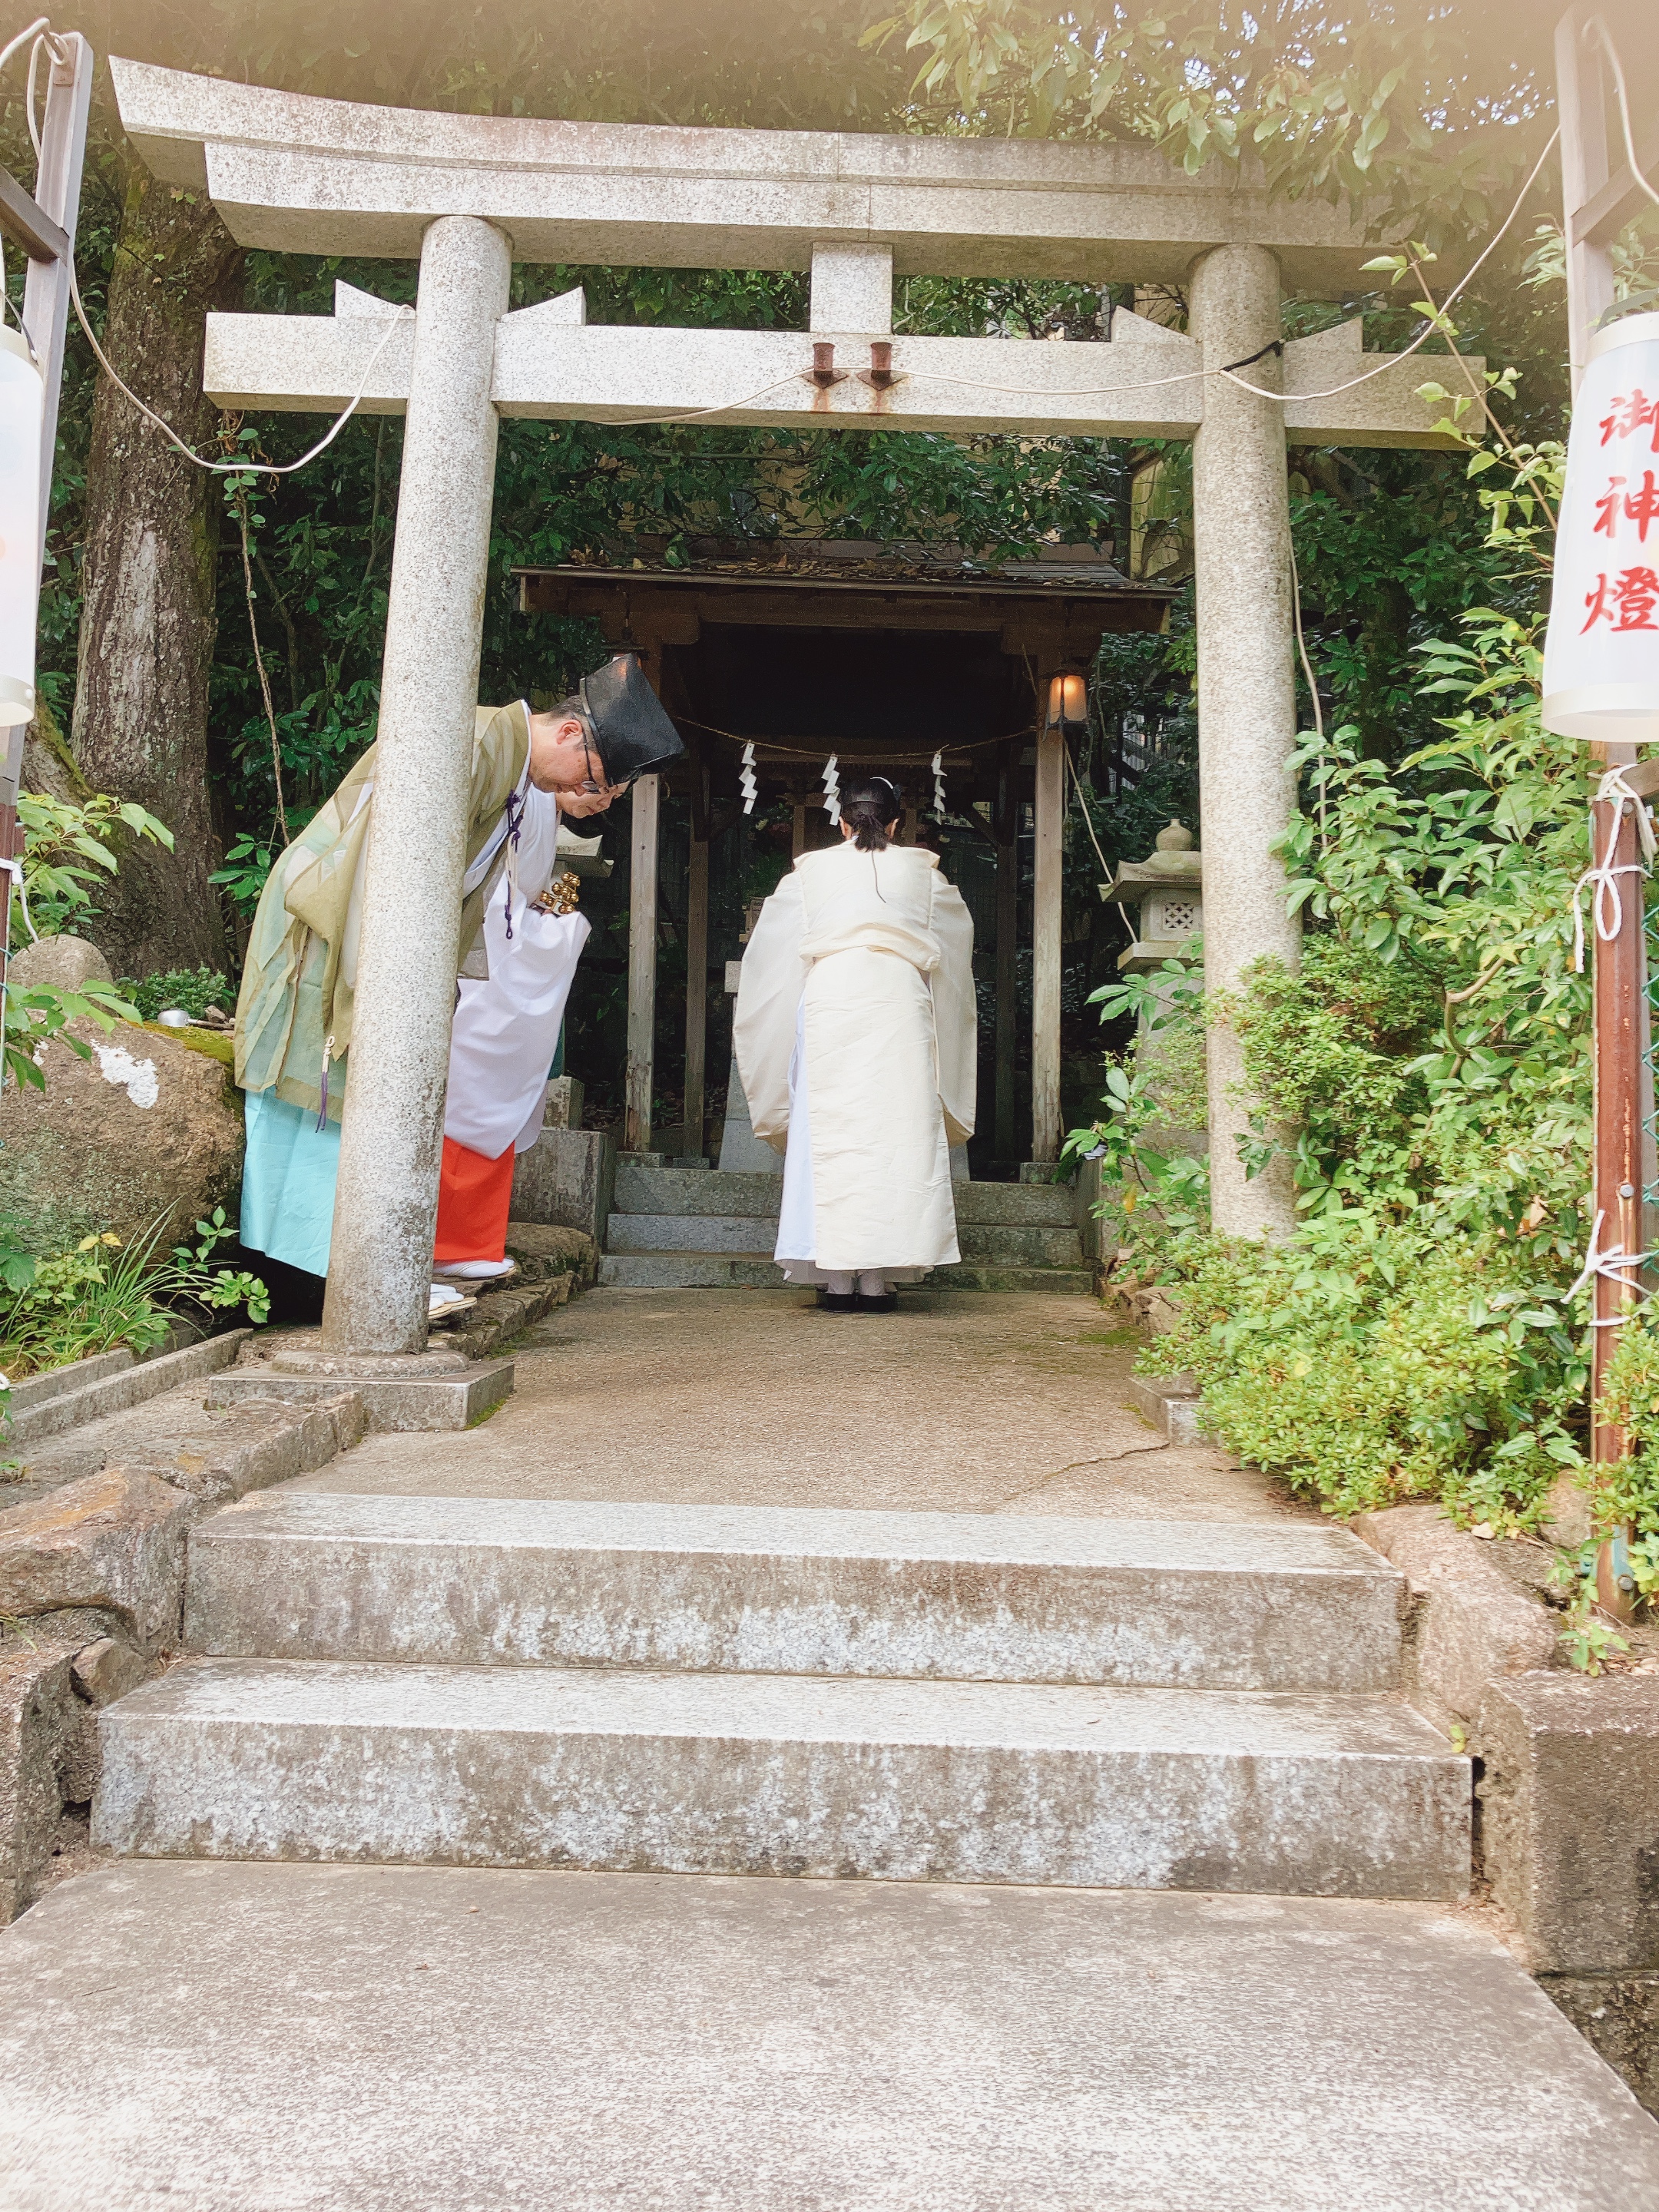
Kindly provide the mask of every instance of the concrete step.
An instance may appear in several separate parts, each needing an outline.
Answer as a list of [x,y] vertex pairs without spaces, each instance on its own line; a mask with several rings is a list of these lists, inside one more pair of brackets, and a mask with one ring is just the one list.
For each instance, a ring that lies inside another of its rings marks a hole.
[[1069,1185],[1056,1185],[978,1182],[969,1181],[952,1185],[958,1224],[1018,1227],[1070,1227],[1075,1224],[1076,1194]]
[[245,2212],[284,2205],[322,2212],[1644,2212],[1659,2203],[1659,2127],[1504,1948],[1483,1915],[1437,1905],[1068,1890],[719,1880],[668,1875],[150,1861],[102,1865],[54,1889],[0,1938],[9,2212]]
[[1406,1582],[1368,1545],[1335,1526],[1134,1521],[294,1493],[218,1514],[191,1538],[185,1640],[192,1650],[222,1656],[502,1666],[581,1666],[1344,1692],[1384,1691],[1397,1686]]
[[754,1174],[718,1170],[690,1172],[663,1167],[651,1167],[628,1159],[618,1160],[613,1204],[619,1211],[641,1214],[777,1216],[781,1200],[781,1156],[777,1174]]
[[538,1668],[313,1664],[238,1658],[187,1662],[104,1710],[94,1841],[127,1856],[284,1858],[720,1873],[1449,1899],[1466,1894],[1469,1875],[1470,1764],[1405,1704],[1384,1698],[1297,1698],[1264,1693]]
[[[611,1254],[689,1253],[750,1255],[775,1241],[776,1217],[708,1214],[639,1214],[612,1212],[605,1241]],[[958,1223],[958,1241],[963,1261],[1011,1266],[1079,1267],[1083,1263],[1080,1243],[1075,1228]]]
[[[668,1289],[715,1287],[780,1287],[783,1283],[782,1270],[771,1260],[769,1249],[746,1254],[704,1254],[672,1251],[610,1253],[600,1259],[598,1280],[600,1287]],[[1093,1291],[1093,1275],[1086,1267],[1033,1267],[975,1261],[935,1268],[924,1279],[927,1289],[1048,1293],[1085,1297]]]
[[696,1213],[633,1213],[612,1211],[607,1228],[606,1248],[611,1254],[665,1253],[720,1254],[752,1256],[761,1253],[769,1259],[777,1234],[777,1216]]
[[[614,1206],[628,1214],[777,1217],[781,1198],[781,1157],[777,1174],[754,1174],[714,1170],[694,1173],[623,1159],[617,1166]],[[964,1182],[952,1184],[958,1223],[1021,1227],[1070,1227],[1075,1220],[1075,1192],[1069,1185]]]

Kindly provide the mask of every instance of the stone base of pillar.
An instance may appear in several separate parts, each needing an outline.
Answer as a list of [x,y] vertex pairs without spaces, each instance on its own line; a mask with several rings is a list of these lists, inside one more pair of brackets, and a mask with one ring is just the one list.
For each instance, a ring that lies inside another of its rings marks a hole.
[[229,1370],[211,1379],[206,1402],[212,1410],[253,1399],[303,1402],[332,1397],[348,1390],[362,1398],[370,1431],[451,1432],[470,1430],[488,1418],[513,1394],[515,1363],[511,1359],[469,1363],[459,1352],[392,1355],[353,1358],[295,1352],[283,1359]]

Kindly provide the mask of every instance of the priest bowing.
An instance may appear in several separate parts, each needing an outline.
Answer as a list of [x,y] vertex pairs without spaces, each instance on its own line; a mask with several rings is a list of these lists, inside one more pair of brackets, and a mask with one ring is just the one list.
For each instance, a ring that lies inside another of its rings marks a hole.
[[[538,1130],[546,1080],[586,925],[559,893],[558,822],[603,813],[637,776],[664,766],[684,749],[634,653],[617,653],[551,711],[533,714],[524,701],[477,716],[466,830],[466,863],[457,931],[457,1012],[452,1047],[438,1218],[438,1254],[446,1273],[501,1272],[514,1158]],[[245,1246],[319,1277],[327,1274],[342,1109],[347,1091],[366,855],[373,826],[376,749],[372,745],[270,872],[252,929],[236,1018],[236,1079],[246,1092],[247,1137],[240,1235]]]

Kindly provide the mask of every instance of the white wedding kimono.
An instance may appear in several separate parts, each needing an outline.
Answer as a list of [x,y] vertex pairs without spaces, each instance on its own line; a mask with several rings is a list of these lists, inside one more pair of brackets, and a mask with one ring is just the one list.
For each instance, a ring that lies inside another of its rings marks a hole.
[[802,856],[763,908],[744,957],[732,1037],[755,1132],[787,1153],[777,1257],[790,1280],[811,1282],[866,1269],[901,1281],[959,1259],[948,1148],[966,1141],[974,1127],[977,1042],[971,918],[959,893],[939,872],[937,856],[919,848],[861,853],[853,842]]

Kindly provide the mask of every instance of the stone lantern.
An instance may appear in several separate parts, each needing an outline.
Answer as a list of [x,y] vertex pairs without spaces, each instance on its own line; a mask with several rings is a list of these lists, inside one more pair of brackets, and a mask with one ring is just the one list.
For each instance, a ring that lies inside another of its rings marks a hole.
[[1103,899],[1137,911],[1132,925],[1133,941],[1117,960],[1121,973],[1146,973],[1174,958],[1194,965],[1198,956],[1194,941],[1202,935],[1201,855],[1194,848],[1193,833],[1174,820],[1156,837],[1154,852],[1143,862],[1122,864],[1112,883],[1100,887]]
[[1166,1123],[1150,1136],[1163,1149],[1200,1152],[1207,1150],[1205,1109],[1200,1092],[1201,1059],[1194,1060],[1194,1041],[1167,1024],[1176,979],[1155,974],[1171,960],[1190,969],[1200,966],[1203,915],[1201,895],[1202,863],[1190,831],[1174,820],[1157,836],[1154,851],[1143,862],[1124,864],[1111,884],[1101,886],[1103,898],[1118,902],[1132,921],[1133,941],[1117,961],[1121,974],[1153,974],[1152,1006],[1143,1006],[1138,1027],[1137,1066],[1151,1079]]

